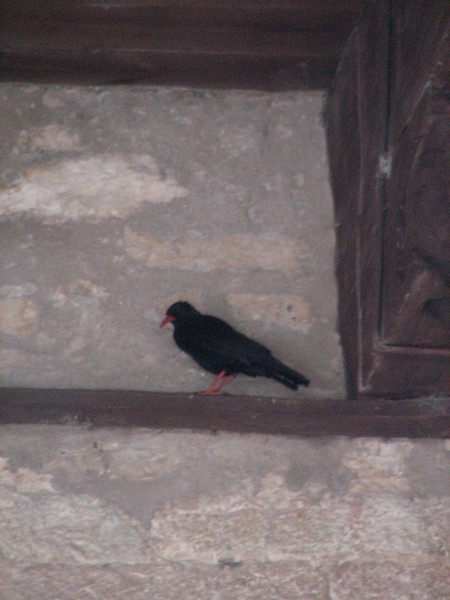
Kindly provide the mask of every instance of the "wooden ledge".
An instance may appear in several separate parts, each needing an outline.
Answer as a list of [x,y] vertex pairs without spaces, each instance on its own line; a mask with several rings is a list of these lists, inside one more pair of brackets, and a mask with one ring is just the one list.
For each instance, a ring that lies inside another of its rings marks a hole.
[[404,400],[389,400],[381,399],[350,401],[346,400],[285,399],[281,398],[236,396],[226,395],[211,397],[194,394],[162,393],[138,391],[59,389],[3,388],[0,392],[0,424],[89,424],[95,427],[142,427],[166,429],[187,429],[305,436],[398,437],[421,438],[448,438],[450,431],[450,400],[446,398],[428,398]]

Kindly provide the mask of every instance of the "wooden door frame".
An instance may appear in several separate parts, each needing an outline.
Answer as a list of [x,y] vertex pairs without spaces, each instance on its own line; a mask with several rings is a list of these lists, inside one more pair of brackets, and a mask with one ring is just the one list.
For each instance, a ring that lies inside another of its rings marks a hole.
[[[397,398],[448,393],[449,349],[433,347],[418,349],[413,345],[387,343],[383,334],[383,292],[385,213],[388,201],[387,190],[391,175],[391,151],[389,138],[392,66],[396,40],[393,35],[393,2],[389,0],[374,0],[366,3],[360,23],[351,36],[340,62],[327,109],[327,126],[328,151],[337,225],[337,271],[339,298],[339,325],[346,364],[348,396],[352,398]],[[441,30],[438,41],[444,49],[444,38]],[[405,315],[411,320],[415,315]]]

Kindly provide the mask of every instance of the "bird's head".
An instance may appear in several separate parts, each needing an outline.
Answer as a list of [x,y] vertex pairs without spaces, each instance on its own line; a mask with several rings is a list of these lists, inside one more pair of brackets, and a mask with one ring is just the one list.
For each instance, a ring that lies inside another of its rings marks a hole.
[[199,314],[197,310],[191,305],[187,302],[183,301],[180,301],[175,303],[168,308],[166,312],[166,316],[160,325],[160,328],[164,327],[167,324],[172,322],[176,327],[176,324],[184,320],[192,317]]

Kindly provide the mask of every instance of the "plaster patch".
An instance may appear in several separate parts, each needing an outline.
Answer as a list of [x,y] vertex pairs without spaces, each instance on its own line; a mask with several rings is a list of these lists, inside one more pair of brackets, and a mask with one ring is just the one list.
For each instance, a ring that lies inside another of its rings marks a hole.
[[0,536],[0,554],[9,560],[27,564],[57,563],[84,564],[100,564],[117,561],[125,563],[142,562],[148,560],[146,545],[138,526],[135,522],[116,508],[105,504],[95,497],[83,495],[63,495],[52,486],[52,474],[36,472],[28,468],[21,468],[14,472],[8,469],[8,460],[0,458],[0,505],[2,516],[2,532]]
[[0,190],[0,215],[9,215],[25,213],[57,223],[85,219],[97,220],[112,217],[123,218],[139,209],[144,203],[157,204],[170,202],[174,199],[186,196],[189,191],[177,185],[173,179],[165,179],[161,176],[158,166],[152,157],[145,155],[133,155],[125,157],[117,154],[105,154],[81,159],[67,159],[35,167],[23,172],[17,180],[7,187]]
[[[28,363],[29,365],[29,358],[26,354],[19,351],[15,349],[0,348],[0,363],[3,369],[8,369],[16,367],[24,367]],[[1,377],[0,379],[0,385],[2,382]]]
[[157,453],[149,455],[148,447],[142,444],[142,447],[128,447],[119,449],[113,452],[109,456],[109,463],[108,474],[111,479],[115,479],[126,478],[140,481],[155,479],[172,474],[179,467],[180,459],[167,453]]
[[309,255],[302,241],[271,235],[261,236],[236,234],[214,239],[193,239],[187,235],[179,237],[173,240],[167,240],[136,233],[129,227],[125,227],[124,244],[126,252],[133,258],[149,267],[156,267],[161,268],[168,267],[205,272],[222,269],[234,271],[246,271],[255,269],[281,271],[288,272],[297,270]]
[[20,468],[14,472],[8,469],[8,459],[0,458],[0,487],[5,486],[20,494],[32,494],[42,492],[53,492],[54,490],[51,481],[54,475],[43,473],[38,473],[28,468]]
[[90,280],[80,279],[75,279],[67,285],[62,285],[58,287],[52,297],[52,300],[55,306],[63,306],[69,299],[77,305],[76,297],[83,297],[101,299],[108,297],[109,294],[104,287],[97,285]]
[[79,133],[74,133],[57,124],[51,124],[41,128],[36,128],[29,131],[24,130],[20,132],[17,142],[19,149],[23,151],[72,151],[81,149],[81,138]]
[[0,296],[7,296],[16,298],[20,298],[26,296],[30,296],[34,294],[38,289],[36,285],[31,283],[27,283],[20,285],[13,285],[5,284],[0,287]]
[[253,509],[248,504],[244,506],[239,498],[225,498],[223,502],[215,502],[205,499],[200,500],[198,506],[188,509],[176,508],[166,515],[157,514],[152,521],[151,540],[158,550],[158,554],[166,560],[192,561],[215,564],[225,555],[237,562],[262,562],[266,561],[265,544],[265,536],[267,532],[267,522],[266,515]]
[[241,319],[248,320],[263,321],[268,324],[272,323],[281,326],[287,327],[296,331],[306,333],[310,330],[313,321],[309,302],[303,296],[274,294],[270,295],[244,294],[228,294],[227,301],[233,308]]
[[5,298],[0,298],[0,331],[5,334],[19,336],[30,334],[36,329],[38,312],[35,303],[29,298],[19,298],[12,296],[8,296]]
[[351,450],[343,457],[342,464],[352,471],[356,476],[350,484],[350,491],[354,493],[381,491],[390,492],[406,492],[409,488],[409,482],[407,477],[405,460],[409,455],[413,446],[410,441],[404,441],[394,444],[377,440],[355,440]]
[[2,534],[0,538],[0,553],[7,559],[25,565],[32,565],[49,563],[68,564],[103,564],[111,562],[119,562],[123,564],[141,563],[149,561],[149,555],[143,535],[137,523],[120,511],[111,506],[106,505],[93,497],[85,495],[75,495],[65,496],[55,493],[44,492],[37,494],[26,494],[9,490],[7,485],[1,488],[2,512]]
[[446,502],[412,502],[408,499],[391,493],[365,496],[358,493],[337,497],[326,494],[318,500],[313,501],[302,491],[292,492],[283,485],[283,478],[275,473],[268,473],[262,481],[260,491],[254,495],[211,497],[203,496],[184,504],[169,503],[154,515],[151,535],[162,557],[172,560],[194,560],[200,562],[215,563],[225,547],[233,558],[242,562],[308,560],[321,564],[333,564],[337,555],[342,561],[353,560],[357,557],[378,561],[383,559],[421,561],[424,554],[430,556],[440,551],[443,541],[433,530],[435,522],[441,530],[446,530],[443,521],[448,510]]
[[47,108],[53,109],[63,107],[67,102],[67,97],[71,90],[67,89],[49,88],[42,96],[42,104]]

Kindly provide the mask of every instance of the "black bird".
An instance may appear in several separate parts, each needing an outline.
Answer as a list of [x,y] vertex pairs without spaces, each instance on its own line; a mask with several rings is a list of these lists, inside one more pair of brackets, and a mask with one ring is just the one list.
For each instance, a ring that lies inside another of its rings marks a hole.
[[237,375],[241,373],[252,377],[261,376],[273,379],[296,391],[299,385],[308,386],[310,381],[301,374],[291,369],[273,357],[271,351],[261,344],[247,337],[222,320],[216,317],[202,314],[187,302],[179,301],[168,308],[165,319],[160,323],[160,328],[171,322],[174,326],[174,339],[179,348],[185,352],[204,369],[217,375],[210,387],[204,393],[213,395],[218,394],[226,384]]

